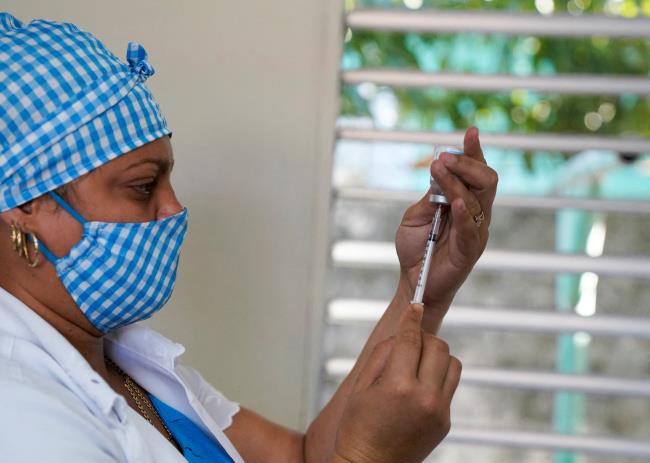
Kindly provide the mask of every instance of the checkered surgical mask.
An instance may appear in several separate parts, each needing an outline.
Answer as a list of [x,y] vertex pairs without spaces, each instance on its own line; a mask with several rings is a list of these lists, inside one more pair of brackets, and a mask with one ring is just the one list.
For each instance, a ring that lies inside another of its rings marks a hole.
[[89,321],[103,334],[116,328],[146,319],[162,308],[171,295],[175,280],[181,247],[187,228],[187,208],[175,215],[159,220],[140,223],[118,223],[87,221],[55,192],[49,192],[50,196],[74,218],[82,224],[84,229],[82,238],[65,257],[58,258],[44,246],[40,247],[43,253],[54,266],[63,285]]

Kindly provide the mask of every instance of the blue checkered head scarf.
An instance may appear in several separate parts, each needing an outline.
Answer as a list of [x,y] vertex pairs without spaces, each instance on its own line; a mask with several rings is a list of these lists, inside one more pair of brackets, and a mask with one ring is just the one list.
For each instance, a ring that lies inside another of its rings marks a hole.
[[143,82],[155,72],[147,60],[147,53],[141,45],[130,41],[128,45],[125,64],[92,35],[71,24],[37,19],[25,25],[9,13],[0,12],[0,212],[16,207],[68,183],[119,156],[147,143],[170,133],[159,106]]

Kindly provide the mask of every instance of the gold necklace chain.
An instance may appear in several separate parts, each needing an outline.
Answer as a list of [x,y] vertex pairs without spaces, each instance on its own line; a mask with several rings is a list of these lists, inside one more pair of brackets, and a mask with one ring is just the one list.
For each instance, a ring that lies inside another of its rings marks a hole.
[[147,409],[151,411],[162,425],[167,434],[166,438],[180,451],[179,447],[169,429],[147,396],[141,392],[140,388],[135,381],[114,362],[106,356],[105,358],[107,364],[111,365],[114,369],[120,373],[124,380],[124,385],[136,404],[142,416],[155,428],[154,423],[150,417]]

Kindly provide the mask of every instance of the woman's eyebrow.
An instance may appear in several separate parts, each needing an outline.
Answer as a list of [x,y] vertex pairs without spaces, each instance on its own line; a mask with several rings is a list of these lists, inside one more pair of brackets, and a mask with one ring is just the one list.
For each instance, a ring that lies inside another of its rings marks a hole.
[[174,164],[174,160],[165,159],[157,158],[143,158],[133,163],[126,167],[125,171],[127,171],[145,164],[154,164],[158,166],[161,171],[168,171],[172,169]]

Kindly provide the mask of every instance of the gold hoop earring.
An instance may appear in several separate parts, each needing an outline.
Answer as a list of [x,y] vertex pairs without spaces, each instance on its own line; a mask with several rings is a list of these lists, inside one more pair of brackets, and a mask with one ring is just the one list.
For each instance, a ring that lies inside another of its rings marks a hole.
[[27,249],[27,244],[25,239],[25,257],[27,261],[30,268],[35,268],[40,262],[41,255],[39,248],[39,241],[34,234],[27,235],[31,238],[34,249],[34,253],[33,258],[30,258]]
[[19,229],[15,224],[11,224],[11,238],[14,249],[19,255],[21,254],[22,244],[22,237],[23,239],[22,233]]
[[[11,238],[14,249],[20,257],[23,257],[31,268],[36,267],[40,262],[39,240],[32,234],[27,234],[21,231],[16,224],[11,224]],[[31,238],[34,248],[34,256],[32,259],[29,254],[28,241],[27,235]]]

